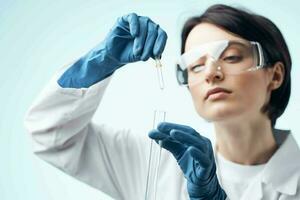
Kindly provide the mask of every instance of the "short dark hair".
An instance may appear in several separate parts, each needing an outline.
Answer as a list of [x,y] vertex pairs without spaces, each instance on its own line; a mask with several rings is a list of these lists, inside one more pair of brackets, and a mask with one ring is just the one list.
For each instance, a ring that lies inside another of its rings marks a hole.
[[181,54],[185,53],[185,44],[188,35],[193,28],[200,23],[204,22],[212,24],[236,34],[245,39],[251,41],[256,41],[261,44],[266,57],[270,64],[269,67],[273,67],[275,63],[279,61],[284,64],[285,73],[283,82],[281,86],[275,90],[272,91],[270,100],[268,104],[263,106],[261,112],[266,113],[271,121],[272,128],[274,128],[276,121],[283,113],[288,105],[291,89],[291,79],[290,75],[292,62],[288,48],[284,38],[277,26],[270,20],[263,16],[254,13],[243,8],[236,8],[222,4],[215,4],[206,9],[204,13],[199,16],[194,16],[186,21],[183,27],[181,35]]

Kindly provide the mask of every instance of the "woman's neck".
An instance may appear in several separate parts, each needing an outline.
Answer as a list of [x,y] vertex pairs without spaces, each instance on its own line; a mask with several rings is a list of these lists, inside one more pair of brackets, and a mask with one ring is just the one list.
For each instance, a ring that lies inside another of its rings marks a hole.
[[271,125],[269,119],[261,119],[250,122],[250,120],[242,120],[246,123],[238,123],[234,122],[228,123],[215,123],[216,145],[216,150],[225,158],[233,162],[246,165],[254,165],[266,163],[272,156],[278,148],[274,137],[272,131]]

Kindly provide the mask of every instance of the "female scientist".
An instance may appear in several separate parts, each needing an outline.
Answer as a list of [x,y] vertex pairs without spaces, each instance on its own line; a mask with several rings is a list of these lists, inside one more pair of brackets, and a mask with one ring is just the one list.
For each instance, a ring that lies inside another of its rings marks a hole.
[[104,40],[79,60],[58,72],[30,108],[25,118],[25,125],[33,139],[34,151],[36,155],[72,176],[106,193],[115,199],[130,200],[139,200],[144,198],[147,169],[148,143],[150,138],[161,141],[162,147],[167,150],[163,152],[158,185],[158,200],[208,199],[255,200],[259,199],[272,200],[300,199],[300,150],[290,131],[275,129],[276,119],[282,115],[289,101],[291,86],[291,59],[285,40],[277,27],[267,18],[250,12],[224,5],[212,5],[202,15],[191,18],[185,23],[182,32],[181,56],[178,60],[176,68],[178,84],[187,86],[199,116],[213,123],[217,142],[212,146],[210,140],[202,136],[192,128],[184,125],[166,122],[160,123],[157,128],[149,132],[149,138],[146,134],[133,134],[130,129],[117,130],[104,124],[97,124],[91,121],[95,113],[114,72],[119,68],[129,63],[160,57],[167,41],[167,34],[156,24],[148,18],[133,13],[119,18]]

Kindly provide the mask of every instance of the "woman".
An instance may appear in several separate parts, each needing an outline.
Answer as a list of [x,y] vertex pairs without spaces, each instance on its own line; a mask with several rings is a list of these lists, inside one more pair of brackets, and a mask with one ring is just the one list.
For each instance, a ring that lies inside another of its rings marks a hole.
[[[270,20],[258,15],[224,5],[215,5],[210,7],[200,16],[189,19],[183,28],[181,55],[177,67],[177,76],[179,84],[188,86],[198,114],[206,120],[213,122],[216,136],[216,143],[213,148],[209,140],[198,133],[192,128],[184,125],[165,122],[149,133],[149,137],[159,142],[167,151],[163,152],[158,191],[158,199],[290,199],[300,199],[300,168],[299,149],[290,132],[274,128],[277,119],[284,111],[288,103],[291,84],[290,80],[291,60],[287,46],[279,30]],[[167,38],[166,33],[156,24],[146,17],[141,17],[133,13],[120,18],[107,36],[104,41],[76,62],[56,75],[30,109],[25,119],[25,124],[33,139],[35,153],[41,158],[78,179],[104,192],[117,199],[143,199],[145,190],[148,149],[144,148],[148,141],[142,134],[133,134],[129,129],[116,130],[103,124],[96,124],[91,121],[112,75],[117,69],[128,63],[160,57],[163,51]]]

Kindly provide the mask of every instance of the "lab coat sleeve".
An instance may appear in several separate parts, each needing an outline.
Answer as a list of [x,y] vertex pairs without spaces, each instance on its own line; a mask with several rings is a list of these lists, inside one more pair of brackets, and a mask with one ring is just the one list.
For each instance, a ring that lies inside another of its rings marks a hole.
[[57,84],[57,80],[62,72],[58,72],[44,89],[29,109],[24,120],[24,124],[32,139],[34,153],[39,157],[54,166],[79,180],[88,184],[117,199],[142,199],[144,188],[145,190],[146,169],[148,145],[147,134],[133,134],[131,129],[116,129],[104,124],[92,122],[92,118],[102,98],[111,76],[94,85],[89,88],[80,89],[62,88]]

